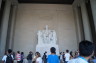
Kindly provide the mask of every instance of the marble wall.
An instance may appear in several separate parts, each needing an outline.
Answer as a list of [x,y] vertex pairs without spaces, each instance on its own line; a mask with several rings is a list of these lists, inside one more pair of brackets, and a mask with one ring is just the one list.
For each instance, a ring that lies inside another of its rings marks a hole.
[[56,31],[57,35],[57,43],[59,47],[60,51],[65,51],[66,49],[73,50],[77,50],[77,42],[75,24],[74,18],[72,5],[56,4],[19,4],[18,7],[17,15],[16,19],[15,34],[14,38],[14,42],[13,46],[14,44],[13,50],[16,51],[20,50],[21,51],[25,52],[25,55],[28,54],[28,53],[30,50],[34,52],[36,51],[37,39],[37,31],[39,30],[43,30],[47,24],[49,27],[49,29],[54,30]]

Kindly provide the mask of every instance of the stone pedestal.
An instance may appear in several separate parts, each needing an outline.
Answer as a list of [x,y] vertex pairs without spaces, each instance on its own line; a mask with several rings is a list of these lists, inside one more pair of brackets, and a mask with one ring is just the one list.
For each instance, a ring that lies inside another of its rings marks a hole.
[[46,26],[46,30],[39,30],[37,34],[38,36],[38,43],[36,47],[36,52],[40,52],[40,53],[42,57],[46,50],[47,54],[47,55],[51,54],[50,49],[51,47],[55,47],[56,49],[56,54],[59,55],[59,49],[57,44],[56,46],[57,38],[55,30],[49,30],[47,24]]
[[36,52],[40,52],[40,53],[42,57],[45,52],[46,51],[47,51],[47,55],[51,54],[50,49],[51,47],[55,47],[56,49],[56,54],[59,55],[59,49],[58,45],[54,44],[37,44],[36,48]]

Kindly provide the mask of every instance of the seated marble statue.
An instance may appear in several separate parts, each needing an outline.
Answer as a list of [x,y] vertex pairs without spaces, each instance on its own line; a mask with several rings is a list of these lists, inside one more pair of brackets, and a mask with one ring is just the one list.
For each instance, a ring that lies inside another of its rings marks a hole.
[[50,43],[56,44],[57,38],[55,30],[48,30],[48,26],[46,24],[46,29],[44,30],[39,30],[38,33],[38,44],[52,44]]

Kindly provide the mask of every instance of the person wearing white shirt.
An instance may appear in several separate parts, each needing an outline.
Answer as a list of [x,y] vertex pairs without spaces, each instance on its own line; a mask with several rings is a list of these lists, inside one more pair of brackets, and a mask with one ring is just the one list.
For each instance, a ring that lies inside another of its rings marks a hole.
[[69,50],[66,50],[65,57],[65,63],[69,63],[67,62],[71,59],[70,58]]
[[60,54],[60,63],[63,63],[63,55],[61,51]]
[[36,56],[37,60],[36,58],[36,63],[43,63],[40,53],[38,52]]
[[7,53],[3,56],[2,61],[2,63],[13,63],[14,61],[14,59],[12,53],[11,55],[12,51],[11,49],[8,49]]
[[94,50],[94,46],[92,42],[85,40],[83,42],[82,40],[79,44],[79,52],[80,56],[78,58],[70,60],[68,63],[88,63],[88,61],[93,54]]

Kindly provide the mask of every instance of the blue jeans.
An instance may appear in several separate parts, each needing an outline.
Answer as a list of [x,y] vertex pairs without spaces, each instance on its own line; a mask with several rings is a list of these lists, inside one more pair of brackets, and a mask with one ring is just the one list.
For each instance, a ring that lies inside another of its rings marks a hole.
[[32,63],[32,60],[28,60],[28,63]]

